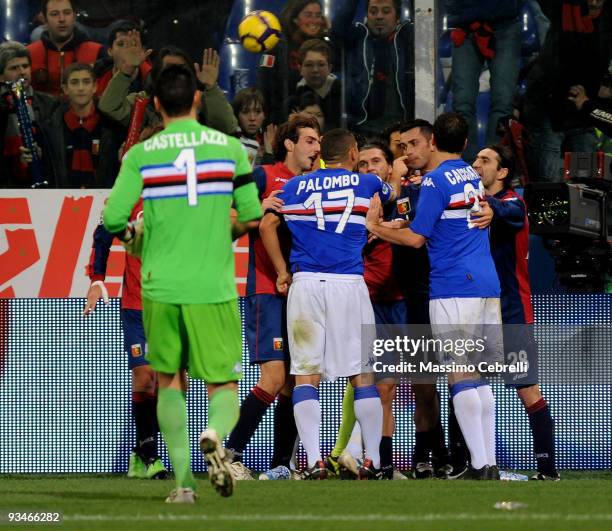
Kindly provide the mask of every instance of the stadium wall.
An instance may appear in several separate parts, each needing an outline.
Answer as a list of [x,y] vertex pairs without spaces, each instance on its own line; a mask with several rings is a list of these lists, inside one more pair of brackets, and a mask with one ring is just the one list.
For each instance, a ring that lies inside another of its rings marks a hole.
[[[119,299],[115,298],[86,319],[81,314],[89,281],[85,273],[93,234],[107,191],[17,190],[4,192],[0,202],[0,473],[125,472],[130,448],[134,445],[134,429],[129,410],[130,384],[119,315]],[[534,304],[544,381],[553,382],[555,373],[571,374],[574,364],[597,363],[596,370],[601,376],[589,382],[544,383],[543,389],[556,421],[557,457],[560,469],[612,469],[612,408],[612,355],[612,294],[589,295],[534,295]],[[497,440],[499,464],[504,468],[527,469],[535,467],[528,421],[515,391],[493,383],[497,404]],[[394,458],[399,469],[407,469],[415,435],[412,420],[414,400],[409,386],[401,386],[395,405],[397,431],[394,441]],[[331,449],[340,419],[340,407],[345,381],[323,384],[322,397],[324,420],[321,434],[325,453]],[[270,410],[246,452],[245,463],[257,471],[266,468],[272,455],[272,415]],[[197,436],[206,423],[205,391],[201,382],[192,381],[188,402],[192,447],[197,449]],[[115,246],[109,270],[109,290],[113,296],[119,295],[123,263],[123,248]],[[235,245],[238,287],[243,293],[247,251],[245,239]],[[248,354],[244,346],[245,376],[240,386],[241,399],[257,381],[258,370],[247,365]],[[447,387],[439,383],[444,419],[447,413]],[[204,463],[198,452],[193,453],[194,470],[204,470]]]

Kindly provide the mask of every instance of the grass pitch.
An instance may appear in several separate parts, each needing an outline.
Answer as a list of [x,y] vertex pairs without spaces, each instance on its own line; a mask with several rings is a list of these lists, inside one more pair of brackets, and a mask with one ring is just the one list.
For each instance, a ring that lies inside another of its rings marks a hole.
[[[352,481],[255,481],[239,482],[232,498],[220,498],[204,476],[198,476],[199,498],[194,506],[163,504],[164,498],[174,486],[173,480],[161,481],[131,480],[119,475],[0,475],[0,528],[38,529],[49,526],[64,530],[110,531],[195,530],[334,530],[454,530],[599,530],[612,529],[612,472],[564,472],[562,482],[490,482],[423,480],[366,482]],[[63,512],[62,524],[13,525],[6,522],[6,514],[12,511]],[[494,509],[495,502],[519,502],[526,506],[513,510]]]

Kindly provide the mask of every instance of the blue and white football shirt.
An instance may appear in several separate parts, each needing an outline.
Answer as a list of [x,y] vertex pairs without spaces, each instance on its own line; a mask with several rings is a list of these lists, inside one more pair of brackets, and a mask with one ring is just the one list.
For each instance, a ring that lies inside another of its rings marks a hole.
[[389,199],[393,189],[376,175],[355,173],[343,169],[321,169],[314,172],[293,178],[284,185],[281,197],[285,204],[281,210],[292,236],[292,244],[290,258],[292,272],[313,272],[363,275],[363,265],[362,250],[367,240],[365,224],[365,218],[371,198],[378,192],[383,203]]
[[444,161],[423,179],[415,218],[411,225],[413,231],[427,238],[427,242],[431,268],[430,279],[430,299],[446,298],[493,297],[500,297],[500,286],[489,244],[489,231],[471,227],[471,213],[479,209],[478,203],[480,198],[484,197],[484,189],[479,176],[475,170],[461,159]]

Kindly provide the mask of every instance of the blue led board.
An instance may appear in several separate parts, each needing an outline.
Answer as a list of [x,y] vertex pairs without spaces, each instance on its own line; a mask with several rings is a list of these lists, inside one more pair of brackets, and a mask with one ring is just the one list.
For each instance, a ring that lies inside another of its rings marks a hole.
[[[0,307],[0,473],[121,472],[126,471],[129,451],[134,443],[134,428],[130,413],[130,381],[119,316],[119,300],[115,299],[85,319],[82,315],[83,299],[1,299]],[[608,379],[589,384],[543,384],[543,392],[551,407],[556,424],[558,466],[562,469],[612,469],[612,413],[611,356],[601,357],[601,348],[612,344],[612,295],[542,295],[533,297],[537,323],[546,323],[536,328],[541,354],[540,375],[556,372],[559,363],[570,363],[573,353],[564,349],[578,351],[584,364],[593,356]],[[515,391],[497,383],[493,386],[497,401],[497,450],[500,467],[531,470],[535,467],[528,421]],[[414,440],[413,422],[414,400],[409,386],[402,385],[395,406],[397,426],[394,442],[396,466],[407,469]],[[341,399],[345,382],[323,383],[321,397],[324,420],[321,433],[324,456],[332,448],[340,418]],[[202,382],[192,381],[188,401],[194,470],[204,470],[204,463],[197,450],[197,437],[207,422],[206,393]],[[266,469],[272,454],[272,413],[270,409],[246,451],[245,464],[256,470]],[[248,366],[245,346],[245,377],[240,386],[241,400],[257,381],[258,369]],[[558,331],[565,326],[582,331],[569,339],[559,340]],[[448,397],[444,381],[438,383],[442,399],[442,415],[446,418]],[[167,460],[163,444],[161,454]]]

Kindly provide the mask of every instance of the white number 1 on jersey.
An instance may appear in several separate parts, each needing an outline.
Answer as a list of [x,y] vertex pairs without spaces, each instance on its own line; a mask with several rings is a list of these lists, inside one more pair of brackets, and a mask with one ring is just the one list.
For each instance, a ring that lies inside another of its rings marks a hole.
[[[338,199],[346,199],[346,205],[334,233],[341,233],[343,232],[348,221],[355,201],[354,191],[351,188],[346,190],[341,190],[331,191],[327,193],[327,199],[331,200]],[[310,195],[303,204],[306,209],[314,207],[318,230],[325,230],[325,221],[322,202],[322,192],[315,192]]]
[[188,202],[189,206],[195,206],[198,204],[197,185],[197,165],[195,155],[195,151],[192,147],[181,150],[181,151],[173,164],[176,169],[180,171],[186,171],[186,179]]

